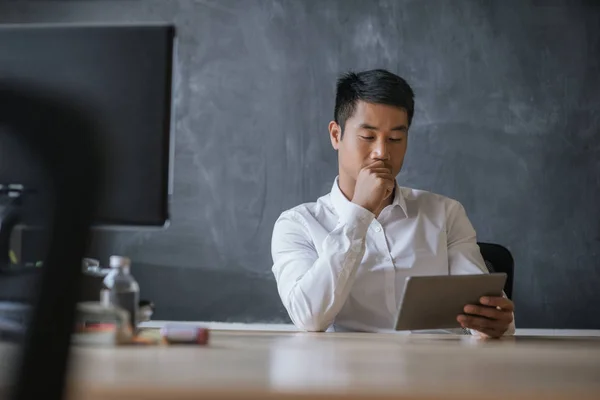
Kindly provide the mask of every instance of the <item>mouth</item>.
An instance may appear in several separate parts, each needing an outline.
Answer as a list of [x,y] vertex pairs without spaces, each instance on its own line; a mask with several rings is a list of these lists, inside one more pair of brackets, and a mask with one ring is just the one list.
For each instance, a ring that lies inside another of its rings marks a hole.
[[[393,170],[391,165],[388,164],[384,162],[384,168],[385,168],[391,171]],[[369,162],[368,162],[362,167],[365,167],[373,163],[373,161]]]

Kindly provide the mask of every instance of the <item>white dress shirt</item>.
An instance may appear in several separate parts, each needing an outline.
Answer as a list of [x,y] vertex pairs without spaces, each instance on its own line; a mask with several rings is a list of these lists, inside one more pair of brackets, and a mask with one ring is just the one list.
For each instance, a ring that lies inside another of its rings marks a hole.
[[[476,274],[488,272],[476,241],[476,234],[461,203],[449,198],[428,192],[397,186],[392,204],[383,209],[377,218],[369,211],[349,201],[341,191],[336,178],[330,193],[311,203],[305,203],[282,213],[275,224],[272,239],[273,271],[281,299],[293,323],[300,329],[309,331],[342,330],[376,331],[393,329],[406,277],[415,275]],[[506,334],[515,333],[513,322]]]

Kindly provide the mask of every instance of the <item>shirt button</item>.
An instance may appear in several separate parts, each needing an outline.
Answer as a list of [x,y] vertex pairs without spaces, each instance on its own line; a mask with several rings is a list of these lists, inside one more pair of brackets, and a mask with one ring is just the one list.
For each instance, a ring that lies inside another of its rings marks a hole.
[[382,229],[378,226],[377,226],[374,228],[375,232],[380,232],[381,230]]
[[384,260],[387,262],[391,261],[392,260],[388,257],[387,256]]

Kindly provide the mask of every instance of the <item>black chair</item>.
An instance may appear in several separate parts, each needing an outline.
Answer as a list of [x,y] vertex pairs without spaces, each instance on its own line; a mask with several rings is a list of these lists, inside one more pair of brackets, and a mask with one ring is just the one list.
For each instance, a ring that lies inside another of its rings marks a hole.
[[478,242],[482,256],[490,273],[496,272],[507,273],[507,282],[506,280],[504,291],[509,299],[512,299],[512,295],[514,271],[514,260],[510,251],[503,246],[498,244]]

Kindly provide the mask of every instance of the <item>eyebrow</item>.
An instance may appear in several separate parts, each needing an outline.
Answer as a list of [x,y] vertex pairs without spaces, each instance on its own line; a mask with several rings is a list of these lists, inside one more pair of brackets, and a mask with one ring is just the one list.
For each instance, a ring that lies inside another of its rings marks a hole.
[[[360,128],[370,130],[378,130],[378,128],[374,126],[370,125],[366,123],[362,123],[360,126]],[[405,125],[400,125],[391,129],[391,131],[407,131],[408,129],[409,128]]]

